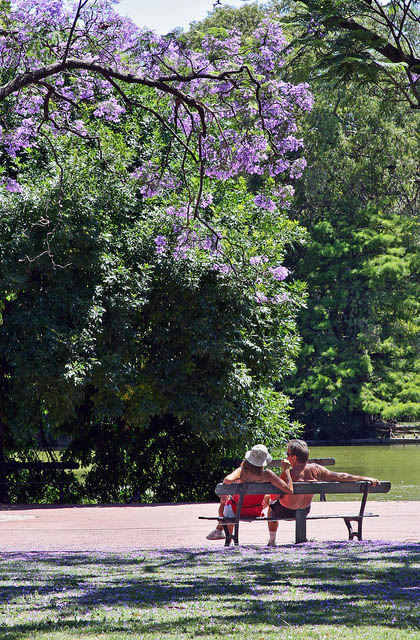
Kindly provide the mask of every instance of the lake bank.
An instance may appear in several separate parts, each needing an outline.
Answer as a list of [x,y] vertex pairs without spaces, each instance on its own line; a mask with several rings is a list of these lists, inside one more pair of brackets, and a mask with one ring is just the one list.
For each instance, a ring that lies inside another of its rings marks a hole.
[[420,500],[420,448],[417,444],[409,443],[405,442],[391,445],[366,443],[361,442],[357,444],[336,446],[330,445],[324,445],[310,446],[310,457],[331,457],[336,459],[336,465],[332,469],[359,475],[376,477],[383,480],[389,480],[393,486],[388,494],[378,494],[374,499],[381,501],[400,501]]
[[309,447],[327,446],[349,446],[372,445],[376,446],[406,444],[416,444],[420,445],[420,438],[358,438],[356,439],[351,439],[347,441],[343,441],[338,443],[331,443],[331,441],[325,440],[306,440]]

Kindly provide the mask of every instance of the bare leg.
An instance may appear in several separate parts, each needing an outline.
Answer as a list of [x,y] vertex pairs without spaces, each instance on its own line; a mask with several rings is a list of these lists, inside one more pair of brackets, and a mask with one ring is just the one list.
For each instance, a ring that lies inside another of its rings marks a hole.
[[[268,544],[271,546],[275,546],[276,542],[276,535],[278,527],[278,521],[269,521],[268,524],[269,535],[269,539]],[[268,517],[271,517],[272,514],[271,507],[268,512]]]
[[[224,539],[225,535],[222,524],[218,523],[215,529],[210,532],[206,537],[207,539],[212,540],[217,540]],[[218,517],[223,518],[225,505],[228,500],[228,496],[221,496],[218,511]]]
[[[221,496],[218,511],[218,515],[221,519],[223,517],[224,513],[224,508],[226,501],[227,501],[225,496]],[[223,530],[223,526],[219,523],[216,528],[216,529],[221,530]]]

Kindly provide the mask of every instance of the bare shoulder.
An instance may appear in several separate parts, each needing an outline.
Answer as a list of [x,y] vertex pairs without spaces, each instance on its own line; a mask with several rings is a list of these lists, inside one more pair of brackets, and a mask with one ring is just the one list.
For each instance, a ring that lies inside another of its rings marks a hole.
[[242,468],[238,467],[224,478],[224,483],[228,484],[229,483],[236,482],[240,482],[241,480],[241,474]]
[[269,469],[265,469],[262,474],[262,479],[263,477],[264,481],[270,481],[274,478],[278,478],[278,477],[273,471]]
[[321,480],[329,474],[329,470],[325,467],[316,463],[308,463],[305,467],[303,477],[304,480]]

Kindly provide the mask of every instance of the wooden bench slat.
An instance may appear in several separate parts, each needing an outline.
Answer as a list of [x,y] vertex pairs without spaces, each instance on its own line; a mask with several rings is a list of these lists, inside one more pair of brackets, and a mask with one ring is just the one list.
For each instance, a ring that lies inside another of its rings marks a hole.
[[[366,483],[365,481],[353,482],[308,482],[295,482],[293,486],[294,494],[298,495],[305,494],[316,494],[327,493],[338,494],[363,493]],[[218,496],[225,495],[245,494],[249,495],[268,494],[282,495],[284,492],[270,483],[259,483],[245,483],[225,484],[221,483],[217,485],[215,492]],[[378,486],[369,486],[369,493],[389,493],[392,484],[388,481],[382,481]]]
[[[368,512],[361,516],[358,514],[342,514],[320,515],[307,515],[306,520],[331,519],[341,518],[356,519],[363,517],[379,517],[379,515]],[[275,521],[295,521],[295,518],[286,517],[282,518],[264,517],[249,518],[245,517],[241,517],[239,522],[253,522],[268,521],[266,522]],[[198,516],[198,519],[213,520],[217,520],[221,523],[232,524],[236,523],[234,518],[221,518],[217,516]]]

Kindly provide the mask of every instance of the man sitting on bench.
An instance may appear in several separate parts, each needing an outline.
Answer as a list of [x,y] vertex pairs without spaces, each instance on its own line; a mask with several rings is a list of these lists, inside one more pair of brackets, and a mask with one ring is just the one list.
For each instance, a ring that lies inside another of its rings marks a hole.
[[[334,472],[329,470],[323,466],[315,463],[307,463],[309,456],[309,450],[306,442],[302,440],[292,440],[288,442],[287,455],[287,459],[291,466],[291,475],[293,482],[306,481],[314,482],[319,481],[342,482],[365,481],[370,481],[374,487],[379,484],[378,480],[374,478],[354,475],[342,472]],[[309,512],[313,494],[289,495],[283,495],[276,495],[266,496],[266,503],[269,503],[268,517],[279,518],[296,518],[296,509],[305,509]],[[276,542],[276,536],[278,525],[277,521],[268,521],[269,535],[268,546],[275,546]],[[280,477],[283,478],[283,472]]]

